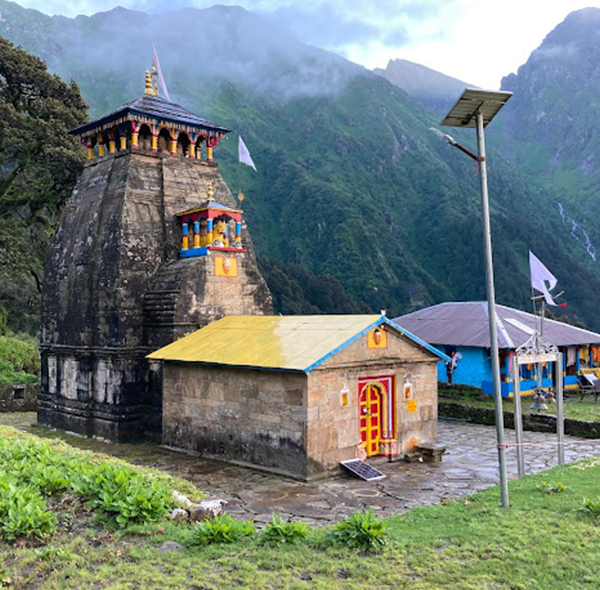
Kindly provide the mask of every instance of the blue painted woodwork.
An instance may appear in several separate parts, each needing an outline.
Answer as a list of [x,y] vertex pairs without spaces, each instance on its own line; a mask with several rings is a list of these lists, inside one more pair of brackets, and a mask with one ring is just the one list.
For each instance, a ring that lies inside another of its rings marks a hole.
[[[452,383],[468,385],[481,388],[484,393],[493,395],[493,383],[491,359],[488,349],[473,347],[452,347],[436,345],[439,349],[450,355],[454,350],[462,355],[452,376]],[[500,369],[501,377],[501,392],[503,397],[510,397],[513,392],[512,379],[510,375],[508,358],[505,358],[505,362],[501,363]],[[520,388],[522,394],[532,394],[536,387],[535,372],[528,370],[526,366],[521,367],[521,384]],[[544,367],[542,385],[543,389],[553,388],[552,365],[549,369]],[[563,386],[566,390],[578,387],[576,375],[569,375],[564,377]],[[438,362],[438,380],[447,384],[446,362]],[[563,353],[563,367],[566,359]],[[577,362],[579,365],[579,355],[577,355]]]
[[180,250],[179,253],[180,257],[184,258],[185,257],[192,257],[203,256],[207,255],[208,251],[207,247],[198,247],[196,248],[189,248],[185,250]]

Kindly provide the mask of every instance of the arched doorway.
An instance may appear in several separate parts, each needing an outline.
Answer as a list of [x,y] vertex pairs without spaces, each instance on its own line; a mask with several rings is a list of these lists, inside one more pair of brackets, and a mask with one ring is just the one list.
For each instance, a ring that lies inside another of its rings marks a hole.
[[394,379],[390,376],[370,379],[359,379],[359,425],[361,444],[365,450],[367,456],[394,454],[396,440],[395,409]]
[[379,445],[382,434],[382,416],[383,400],[384,396],[380,384],[373,382],[366,385],[362,390],[360,396],[360,426],[361,440],[365,447],[367,456],[371,456],[379,454]]

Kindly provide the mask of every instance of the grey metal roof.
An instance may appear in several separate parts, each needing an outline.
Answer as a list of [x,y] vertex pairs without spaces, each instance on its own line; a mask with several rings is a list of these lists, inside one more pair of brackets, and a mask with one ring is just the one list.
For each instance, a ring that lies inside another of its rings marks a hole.
[[[489,348],[490,344],[487,302],[446,302],[395,318],[393,321],[416,336],[433,345],[466,346]],[[503,349],[515,349],[525,343],[539,326],[540,319],[532,314],[501,305],[496,305],[498,346]],[[546,318],[544,322],[544,338],[557,346],[564,346],[600,343],[600,334]]]
[[198,116],[177,104],[172,103],[157,95],[148,95],[144,94],[96,120],[71,130],[71,134],[80,134],[119,119],[129,114],[151,117],[159,120],[182,124],[223,133],[229,133],[229,129],[218,126],[211,122]]

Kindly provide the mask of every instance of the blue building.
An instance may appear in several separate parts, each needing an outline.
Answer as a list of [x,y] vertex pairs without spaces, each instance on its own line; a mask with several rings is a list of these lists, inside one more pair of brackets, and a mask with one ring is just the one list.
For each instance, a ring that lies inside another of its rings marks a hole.
[[[486,393],[493,393],[492,366],[490,352],[490,340],[487,302],[448,302],[426,308],[394,319],[393,321],[416,336],[448,354],[458,353],[458,359],[452,375],[452,382],[480,387]],[[584,372],[592,372],[600,379],[600,334],[546,318],[543,322],[543,338],[556,345],[563,354],[564,380],[565,389],[578,387],[577,376]],[[498,343],[500,359],[502,396],[512,396],[512,362],[516,349],[525,343],[535,331],[540,331],[540,317],[501,305],[496,305]],[[521,370],[521,393],[526,394],[535,391],[538,365],[522,365]],[[542,386],[546,389],[553,386],[552,367],[545,364],[542,368]],[[447,367],[446,363],[438,363],[438,380],[448,381]]]

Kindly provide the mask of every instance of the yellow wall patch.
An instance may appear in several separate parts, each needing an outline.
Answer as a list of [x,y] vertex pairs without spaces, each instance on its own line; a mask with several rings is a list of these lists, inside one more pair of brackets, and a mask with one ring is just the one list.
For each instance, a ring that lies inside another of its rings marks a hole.
[[215,275],[218,276],[233,277],[237,277],[238,273],[237,264],[237,259],[233,258],[219,256],[215,258]]
[[387,334],[385,330],[379,327],[371,331],[367,335],[367,341],[369,349],[374,348],[387,348]]
[[417,412],[417,401],[412,399],[406,401],[407,413],[412,413]]

